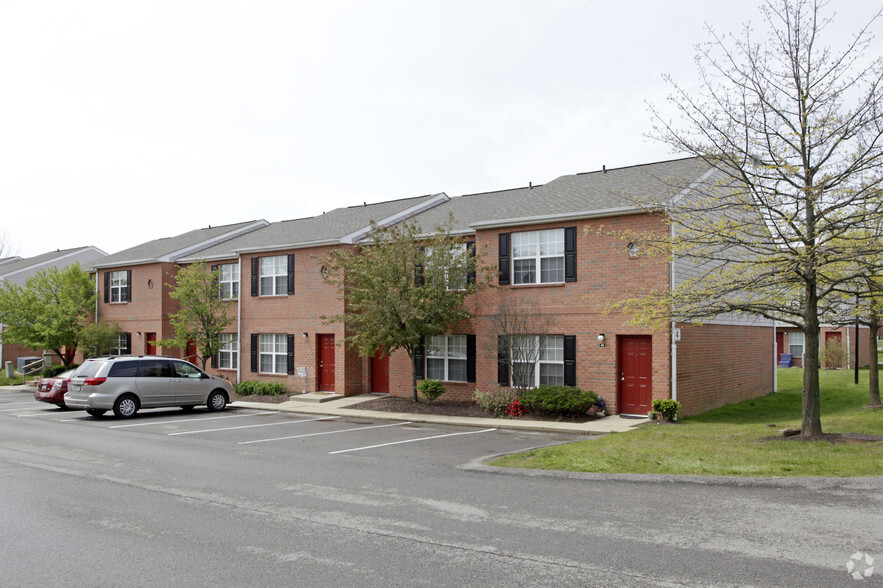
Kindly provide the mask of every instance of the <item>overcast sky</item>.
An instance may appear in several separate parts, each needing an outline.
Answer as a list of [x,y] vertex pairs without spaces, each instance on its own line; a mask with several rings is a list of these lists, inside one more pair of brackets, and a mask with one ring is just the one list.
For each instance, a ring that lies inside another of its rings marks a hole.
[[[172,0],[0,0],[0,224],[16,254],[26,257],[57,249],[93,245],[112,253],[147,241],[203,227],[263,218],[271,222],[320,214],[333,208],[439,192],[452,196],[548,182],[561,175],[663,160],[679,156],[645,137],[652,124],[645,102],[663,105],[668,92],[662,73],[690,86],[695,80],[694,45],[707,40],[706,23],[723,32],[740,30],[743,22],[761,23],[755,1],[713,2],[702,0],[595,1],[591,0],[420,1]],[[880,7],[880,1],[836,1],[838,30],[853,32]]]

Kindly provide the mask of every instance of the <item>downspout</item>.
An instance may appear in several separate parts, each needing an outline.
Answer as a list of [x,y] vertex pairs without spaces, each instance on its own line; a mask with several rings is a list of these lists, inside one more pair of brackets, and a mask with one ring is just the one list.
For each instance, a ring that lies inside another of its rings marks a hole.
[[[677,401],[677,341],[676,334],[677,330],[675,321],[672,319],[670,336],[671,340],[671,399]],[[675,286],[675,259],[673,255],[670,270],[670,292],[673,293]],[[674,237],[674,225],[670,223],[670,238],[673,243]]]
[[241,309],[242,291],[241,268],[241,255],[239,255],[237,260],[239,277],[239,294],[237,298],[237,334],[236,338],[237,348],[236,379],[236,383],[240,383],[240,369],[242,356],[241,333]]
[[778,365],[777,358],[778,360],[777,347],[777,340],[776,335],[777,329],[775,320],[772,321],[773,331],[773,341],[772,341],[774,361],[773,366],[773,393],[778,392],[778,370]]

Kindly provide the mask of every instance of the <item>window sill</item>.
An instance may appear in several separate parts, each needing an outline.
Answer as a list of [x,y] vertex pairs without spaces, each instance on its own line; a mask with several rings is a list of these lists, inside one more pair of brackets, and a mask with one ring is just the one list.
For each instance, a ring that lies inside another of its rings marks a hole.
[[281,294],[267,295],[260,294],[255,298],[266,299],[281,298],[285,298],[292,295],[285,294]]
[[553,283],[531,284],[511,284],[510,287],[515,288],[549,288],[564,287],[568,282],[562,282],[560,283]]
[[275,373],[257,372],[253,372],[251,373],[255,373],[260,376],[274,377],[278,377],[280,378],[292,376],[295,374],[290,374],[284,373],[286,374]]
[[116,302],[108,302],[107,304],[113,305],[117,305],[128,304],[129,301],[118,301]]

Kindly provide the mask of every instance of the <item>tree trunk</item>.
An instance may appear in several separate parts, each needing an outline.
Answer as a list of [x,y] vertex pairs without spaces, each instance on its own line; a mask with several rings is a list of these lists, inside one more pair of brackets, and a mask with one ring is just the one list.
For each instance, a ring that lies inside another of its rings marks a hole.
[[801,436],[807,436],[822,435],[822,430],[820,418],[819,360],[819,332],[818,303],[815,283],[807,283],[806,292],[804,333],[805,337],[803,385],[802,398],[802,417]]
[[412,402],[418,402],[417,380],[416,371],[415,359],[413,351],[409,351],[408,354],[410,361],[411,365],[412,385]]
[[870,318],[868,343],[869,347],[869,407],[879,408],[883,406],[880,395],[879,382],[879,370],[877,354],[877,331],[879,327],[879,314],[872,309]]

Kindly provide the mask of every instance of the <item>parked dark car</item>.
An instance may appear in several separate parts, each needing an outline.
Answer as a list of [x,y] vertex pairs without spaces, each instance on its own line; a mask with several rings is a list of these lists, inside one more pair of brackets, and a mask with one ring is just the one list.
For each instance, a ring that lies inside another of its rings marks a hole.
[[36,400],[49,403],[54,404],[61,408],[67,408],[64,401],[64,395],[68,390],[68,386],[71,376],[77,370],[73,369],[61,373],[53,377],[41,378],[39,381],[34,395]]

